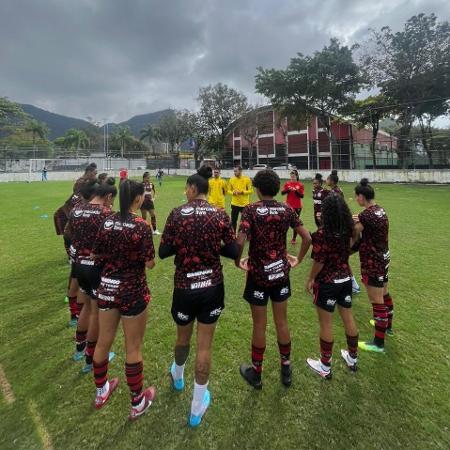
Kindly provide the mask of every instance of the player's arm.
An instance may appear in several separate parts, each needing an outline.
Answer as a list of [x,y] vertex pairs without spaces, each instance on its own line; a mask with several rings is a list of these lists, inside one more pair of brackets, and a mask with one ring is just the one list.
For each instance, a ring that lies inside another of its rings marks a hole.
[[238,248],[237,255],[235,259],[235,263],[236,267],[243,269],[241,259],[244,248],[245,242],[247,239],[247,235],[243,232],[239,232],[236,240],[237,248]]
[[251,194],[253,191],[252,184],[250,179],[249,178],[246,182],[245,188],[243,192],[242,190],[242,194],[247,195]]
[[312,241],[311,236],[309,232],[303,225],[300,225],[295,228],[295,230],[302,240],[298,256],[297,255],[298,263],[299,264],[300,264],[304,258],[310,246]]
[[220,255],[234,260],[238,257],[239,253],[239,247],[236,241],[234,231],[231,225],[231,221],[226,213],[223,213],[222,228],[222,238],[223,244],[220,250]]
[[229,195],[233,196],[234,194],[234,190],[233,183],[230,179],[227,186],[228,194]]
[[64,229],[64,237],[70,241],[72,240],[73,232],[72,226],[72,222],[69,217],[69,219]]
[[282,191],[281,192],[282,195],[287,195],[289,191],[289,189],[288,189],[286,184],[285,184]]
[[161,259],[164,259],[171,256],[176,254],[176,249],[173,243],[174,241],[174,237],[176,232],[174,227],[173,218],[173,210],[169,216],[166,223],[163,233],[161,237],[160,245],[158,250],[158,254]]
[[298,188],[297,190],[296,188],[295,194],[300,198],[304,198],[304,187],[302,183]]
[[355,224],[352,237],[350,245],[353,251],[357,251],[357,244],[360,239],[361,234],[364,229],[364,227],[359,221]]
[[313,291],[313,286],[316,278],[319,273],[320,273],[324,266],[324,264],[314,260],[310,273],[305,285],[307,292],[311,293],[312,295]]

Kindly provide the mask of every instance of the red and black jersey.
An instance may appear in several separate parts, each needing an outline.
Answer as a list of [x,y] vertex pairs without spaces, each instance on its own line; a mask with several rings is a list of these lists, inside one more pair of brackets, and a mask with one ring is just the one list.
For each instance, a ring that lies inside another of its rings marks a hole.
[[223,282],[222,266],[220,260],[220,253],[222,241],[225,245],[233,243],[235,238],[229,217],[225,212],[212,206],[205,200],[197,199],[172,210],[167,220],[161,240],[161,246],[171,246],[175,254],[174,262],[176,267],[174,278],[175,288],[184,289],[199,289],[217,285]]
[[329,192],[339,195],[344,198],[344,194],[342,190],[341,190],[339,186],[338,187],[337,185],[333,187]]
[[330,191],[325,189],[322,187],[317,187],[319,188],[315,188],[312,192],[312,194],[314,209],[314,214],[321,212],[322,203],[323,201],[330,192]]
[[153,199],[155,192],[155,188],[154,184],[150,181],[146,181],[148,182],[143,182],[144,188],[144,194],[147,198],[147,196],[151,199]]
[[312,257],[315,261],[324,265],[322,269],[316,278],[316,282],[323,283],[341,283],[350,280],[351,274],[348,260],[350,255],[350,242],[344,246],[338,236],[325,236],[324,230],[321,228],[312,234]]
[[142,299],[148,297],[150,292],[147,285],[145,269],[145,262],[155,259],[155,251],[152,238],[152,234],[146,222],[135,214],[129,213],[124,221],[119,214],[115,213],[106,218],[99,228],[92,251],[96,259],[103,267],[101,277],[102,281],[97,291],[98,298],[105,301],[117,301],[117,299]]
[[99,228],[103,222],[111,213],[111,209],[97,204],[85,203],[79,202],[71,211],[66,229],[66,233],[71,240],[70,251],[70,255],[72,262],[93,266],[95,262],[91,256],[92,248]]
[[294,229],[303,224],[291,207],[275,200],[264,200],[246,206],[242,212],[241,220],[239,231],[245,234],[250,242],[248,263],[249,271],[257,284],[266,287],[281,284],[288,279],[290,265],[287,259],[286,242],[287,233],[290,227]]
[[302,199],[304,195],[304,187],[302,183],[298,181],[289,181],[285,183],[281,194],[286,195],[287,193],[286,203],[294,209],[298,209],[302,208]]
[[384,276],[389,265],[390,257],[388,242],[389,223],[387,215],[384,209],[377,205],[372,205],[367,208],[358,215],[360,223],[364,226],[361,238],[359,249],[362,276],[366,275],[370,277],[379,277]]

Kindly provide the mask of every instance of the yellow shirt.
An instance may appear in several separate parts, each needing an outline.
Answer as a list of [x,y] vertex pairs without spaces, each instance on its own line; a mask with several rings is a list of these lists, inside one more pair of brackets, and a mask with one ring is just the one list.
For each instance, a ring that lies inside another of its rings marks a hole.
[[[228,185],[228,194],[232,196],[231,205],[243,207],[250,203],[250,194],[253,192],[252,183],[249,177],[245,176],[238,177],[233,177],[229,180]],[[241,191],[241,194],[234,195],[232,191]]]
[[210,204],[219,208],[225,208],[225,195],[227,191],[227,184],[225,180],[221,178],[213,178],[215,177],[209,179],[209,184],[208,201]]

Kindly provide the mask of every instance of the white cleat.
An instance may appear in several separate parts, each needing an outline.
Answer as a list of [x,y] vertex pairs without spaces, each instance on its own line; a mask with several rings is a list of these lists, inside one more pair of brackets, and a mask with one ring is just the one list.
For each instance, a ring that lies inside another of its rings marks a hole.
[[307,358],[307,363],[310,368],[311,369],[316,373],[323,378],[327,379],[331,379],[332,378],[331,367],[328,368],[322,364],[320,360],[316,360],[311,358]]
[[341,355],[347,366],[351,371],[356,372],[357,370],[357,360],[355,357],[355,359],[350,356],[348,351],[349,350],[341,349]]

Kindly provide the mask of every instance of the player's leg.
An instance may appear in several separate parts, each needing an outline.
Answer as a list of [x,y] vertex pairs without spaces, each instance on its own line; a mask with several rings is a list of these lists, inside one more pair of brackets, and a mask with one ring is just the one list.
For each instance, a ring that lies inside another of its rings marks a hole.
[[151,223],[153,231],[153,233],[157,235],[162,234],[158,231],[157,226],[157,222],[155,210],[153,207],[151,210],[150,208]]
[[116,308],[99,310],[99,334],[97,344],[94,351],[93,364],[94,379],[96,387],[96,393],[95,406],[98,410],[106,403],[118,384],[119,380],[115,378],[108,380],[108,358],[111,347],[114,341],[120,319],[120,311]]
[[389,336],[393,336],[393,332],[392,328],[394,312],[394,307],[393,300],[389,292],[388,286],[388,282],[385,282],[384,285],[383,293],[384,305],[386,306],[388,315],[388,319],[386,332]]
[[82,303],[83,307],[82,308],[77,322],[76,337],[76,347],[75,352],[73,355],[73,360],[78,361],[83,360],[87,343],[87,335],[90,319],[90,298],[83,292],[79,290],[77,298],[77,304]]
[[78,313],[79,309],[77,305],[78,290],[79,290],[78,280],[70,275],[69,276],[68,289],[67,293],[70,316],[69,327],[76,327],[78,318]]
[[292,384],[292,376],[290,356],[291,350],[291,339],[288,325],[287,312],[288,300],[283,301],[272,301],[273,316],[277,335],[277,339],[280,356],[280,362],[281,380],[282,384],[288,387]]
[[174,349],[174,359],[169,372],[172,379],[172,387],[177,391],[183,390],[185,385],[184,380],[184,372],[185,366],[190,350],[190,345],[193,329],[194,321],[193,321],[185,325],[177,325],[177,332],[176,341]]
[[344,326],[346,337],[347,345],[347,349],[341,349],[341,355],[348,367],[352,371],[357,371],[357,361],[358,339],[358,332],[356,324],[353,315],[351,307],[343,307],[340,305],[338,305],[338,310]]
[[239,207],[234,205],[231,205],[231,219],[232,227],[235,232],[237,231],[237,224],[239,213]]
[[129,416],[129,420],[134,420],[144,414],[151,404],[156,394],[156,388],[151,386],[144,390],[143,387],[143,366],[142,345],[147,323],[148,310],[145,304],[145,308],[143,311],[137,310],[138,315],[122,315],[122,323],[125,339],[126,355],[125,372],[131,396],[131,411]]

